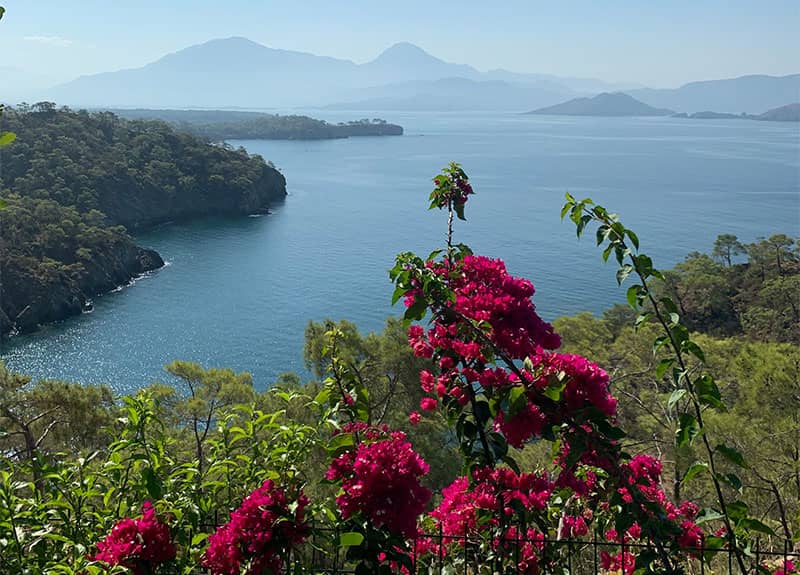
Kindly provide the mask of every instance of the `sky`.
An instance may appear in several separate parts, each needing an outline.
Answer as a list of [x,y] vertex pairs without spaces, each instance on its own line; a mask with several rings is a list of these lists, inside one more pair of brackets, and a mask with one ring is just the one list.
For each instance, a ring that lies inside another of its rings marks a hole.
[[217,0],[155,0],[121,1],[95,0],[0,0],[7,12],[0,24],[0,90],[3,74],[12,77],[8,67],[15,67],[15,81],[52,85],[81,75],[142,66],[170,52],[215,38],[243,36],[268,46],[366,62],[397,41],[410,41],[445,61],[470,64],[481,70],[501,69],[638,83],[652,87],[676,87],[689,81],[731,77],[756,73],[776,75],[800,73],[800,0],[666,0],[573,0],[409,0],[386,2],[379,0],[297,0],[293,1]]

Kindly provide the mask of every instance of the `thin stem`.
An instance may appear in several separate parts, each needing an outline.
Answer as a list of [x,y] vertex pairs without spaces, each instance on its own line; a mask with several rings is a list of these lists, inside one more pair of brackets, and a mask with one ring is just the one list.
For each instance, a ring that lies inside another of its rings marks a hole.
[[448,270],[451,270],[453,266],[453,249],[452,245],[453,229],[453,220],[454,222],[453,213],[453,203],[451,199],[448,203],[448,221],[447,244],[447,250]]

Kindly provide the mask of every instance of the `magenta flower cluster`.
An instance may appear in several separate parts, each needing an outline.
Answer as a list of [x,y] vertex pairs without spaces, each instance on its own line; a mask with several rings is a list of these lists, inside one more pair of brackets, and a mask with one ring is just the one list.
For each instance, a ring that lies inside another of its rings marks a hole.
[[142,509],[142,516],[135,518],[125,518],[116,523],[109,534],[101,541],[97,543],[97,553],[90,559],[104,563],[111,567],[120,566],[128,568],[135,575],[144,575],[152,572],[158,566],[176,557],[176,547],[172,542],[168,526],[159,520],[151,503],[145,502]]
[[271,480],[267,480],[245,498],[239,508],[232,512],[230,520],[209,537],[209,544],[201,563],[214,575],[260,575],[265,572],[280,573],[283,566],[283,555],[292,548],[302,543],[308,535],[308,526],[304,517],[308,499],[300,490],[292,497],[283,489],[275,485]]
[[345,426],[344,432],[358,434],[358,441],[354,448],[343,453],[333,460],[326,475],[326,479],[341,482],[342,491],[336,499],[342,518],[346,520],[360,514],[376,529],[384,529],[391,533],[411,537],[415,535],[417,518],[424,510],[431,497],[431,492],[420,484],[420,478],[428,473],[430,467],[413,449],[402,432],[390,432],[385,428],[368,427],[365,423]]

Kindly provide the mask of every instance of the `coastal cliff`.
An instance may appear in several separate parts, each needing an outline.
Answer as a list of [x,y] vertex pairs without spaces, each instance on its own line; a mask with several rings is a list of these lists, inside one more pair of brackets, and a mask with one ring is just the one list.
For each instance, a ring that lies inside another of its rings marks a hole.
[[94,113],[58,108],[47,102],[6,111],[1,128],[18,134],[13,144],[2,149],[3,172],[0,176],[0,197],[5,205],[0,210],[0,334],[31,332],[44,323],[57,321],[84,311],[90,298],[130,282],[135,276],[164,266],[161,256],[154,251],[138,246],[127,231],[144,229],[165,222],[211,216],[262,213],[286,196],[285,177],[262,158],[178,132],[162,122],[126,121],[108,112]]

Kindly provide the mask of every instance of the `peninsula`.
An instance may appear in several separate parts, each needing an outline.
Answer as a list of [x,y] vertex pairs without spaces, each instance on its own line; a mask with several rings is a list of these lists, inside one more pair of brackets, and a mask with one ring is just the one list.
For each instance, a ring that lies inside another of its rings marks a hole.
[[218,215],[243,215],[263,211],[286,196],[285,177],[260,157],[206,142],[195,136],[177,131],[163,122],[125,120],[109,112],[75,111],[46,102],[5,110],[2,129],[16,133],[16,141],[2,149],[3,172],[0,176],[0,195],[3,201],[0,219],[0,335],[34,331],[39,325],[82,313],[91,298],[126,283],[139,274],[162,267],[163,259],[154,251],[138,246],[128,232],[170,221]]
[[124,110],[111,110],[123,118],[134,119],[163,120],[178,129],[214,141],[221,141],[233,139],[304,140],[334,139],[367,136],[392,136],[403,135],[403,128],[379,118],[342,122],[334,124],[302,115],[282,115],[243,111],[213,110],[160,110],[140,109]]

